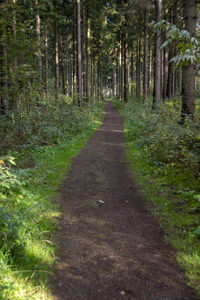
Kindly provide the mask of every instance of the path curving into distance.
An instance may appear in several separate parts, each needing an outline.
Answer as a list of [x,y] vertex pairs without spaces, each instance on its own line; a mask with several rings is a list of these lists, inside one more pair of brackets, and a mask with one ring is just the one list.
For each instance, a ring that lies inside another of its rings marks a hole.
[[198,299],[193,292],[186,284],[186,280],[184,274],[177,265],[173,249],[164,242],[164,235],[158,225],[145,207],[143,199],[134,181],[125,152],[125,143],[123,131],[123,121],[119,114],[113,107],[110,102],[107,102],[105,119],[101,126],[74,160],[63,184],[60,204],[62,215],[58,221],[58,228],[55,234],[55,241],[59,247],[57,253],[58,261],[51,279],[51,287],[54,300],[121,300],[125,299],[146,300],[193,300]]

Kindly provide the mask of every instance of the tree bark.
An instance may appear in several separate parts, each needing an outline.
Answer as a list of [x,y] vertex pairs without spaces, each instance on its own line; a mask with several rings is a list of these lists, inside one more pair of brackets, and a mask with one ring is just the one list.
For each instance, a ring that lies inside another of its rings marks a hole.
[[[77,49],[77,22],[74,22],[73,33],[73,38],[72,61],[72,96],[74,96],[77,91],[77,80],[78,74],[77,76],[78,67],[77,58],[78,60]],[[76,18],[76,9],[75,12],[75,17],[73,18]]]
[[148,89],[147,90],[149,96],[151,94],[152,78],[152,52],[151,47],[149,47],[148,56],[148,78],[147,87]]
[[119,59],[119,99],[122,100],[123,95],[122,95],[123,79],[122,67],[123,63],[122,58],[122,38],[120,41]]
[[130,72],[131,88],[131,96],[133,96],[134,92],[134,87],[135,77],[134,62],[134,52],[132,49],[131,54],[131,59],[130,68]]
[[69,57],[69,75],[68,73],[69,79],[69,96],[72,97],[73,97],[73,68],[72,64],[73,60],[73,56],[70,52]]
[[80,4],[80,0],[77,0],[77,32],[78,50],[78,69],[78,102],[79,106],[82,100],[82,61],[81,38],[81,16],[80,9],[81,11]]
[[[161,48],[160,50],[161,44],[161,29],[157,29],[156,35],[155,48],[155,60],[154,85],[155,90],[154,91],[154,103],[153,107],[158,106],[161,100],[161,58]],[[158,22],[161,20],[162,12],[162,0],[155,0],[156,19],[156,22]]]
[[86,58],[86,100],[89,101],[90,101],[90,75],[91,71],[90,73],[91,68],[90,67],[90,57],[91,53],[90,44],[91,32],[90,23],[90,19],[88,16],[87,23],[87,30],[86,47],[87,51]]
[[86,41],[87,37],[86,22],[86,9],[84,1],[83,0],[82,13],[82,17],[83,15],[82,22],[82,49],[81,47],[82,53],[82,92],[84,99],[85,101],[86,99],[86,91],[87,87],[86,70],[86,56],[87,58],[86,49]]
[[[128,35],[127,30],[124,35],[124,102],[128,102],[129,92],[129,65],[128,48]],[[126,24],[125,26],[125,31],[126,29]]]
[[44,75],[45,79],[44,77],[45,81],[45,90],[47,96],[48,94],[48,71],[49,67],[48,62],[49,57],[48,56],[48,28],[46,24],[45,31],[45,77]]
[[[95,57],[94,57],[93,57],[92,72],[92,87],[94,101],[96,98],[96,70]],[[92,55],[94,56],[94,54]]]
[[57,21],[55,21],[55,33],[54,37],[55,43],[55,98],[58,99],[59,97],[59,49],[58,38],[58,34]]
[[165,99],[167,94],[167,87],[168,71],[168,48],[164,48],[163,57],[163,99]]
[[137,50],[136,67],[136,97],[139,99],[141,96],[141,43],[140,38],[138,35],[137,44]]
[[[183,121],[186,117],[184,116],[189,116],[193,119],[195,119],[195,71],[194,67],[192,64],[188,65],[183,66],[182,73],[182,108],[181,115]],[[185,24],[185,29],[193,36],[195,36],[196,32],[196,1],[194,0],[185,0],[184,10]]]
[[174,57],[175,51],[175,42],[173,42],[171,46],[170,46],[168,62],[169,66],[168,67],[168,75],[167,82],[166,95],[168,98],[172,97],[173,93],[173,77],[174,67],[174,63],[170,62],[171,58]]
[[60,35],[60,62],[61,68],[62,84],[63,94],[66,95],[65,77],[65,73],[64,58],[64,51],[63,38],[61,33]]
[[145,7],[144,12],[144,55],[143,78],[143,97],[145,101],[147,97],[148,87],[148,11]]
[[[5,26],[4,22],[0,28],[0,114],[5,114],[8,108],[8,72],[7,67],[8,69],[7,60],[7,54],[6,35],[6,24]],[[4,0],[0,5],[0,10],[6,3],[6,1]]]
[[5,114],[8,108],[8,82],[7,63],[7,54],[6,43],[4,39],[5,38],[2,38],[0,46],[0,88],[0,92],[1,97],[0,102],[0,112],[1,114]]
[[[170,61],[175,55],[175,48],[176,44],[175,41],[173,41],[169,48],[168,57],[168,74],[166,92],[166,97],[169,98],[173,97],[174,95],[174,63],[170,62]],[[176,22],[177,16],[177,3],[175,2],[171,8],[170,11],[170,22],[176,25],[177,21]]]
[[97,88],[98,100],[102,99],[101,98],[101,67],[100,58],[98,59],[97,70]]
[[113,97],[116,97],[116,66],[114,60],[113,63]]
[[65,49],[66,49],[64,54],[63,52],[64,58],[66,55],[66,58],[64,62],[65,70],[65,87],[66,95],[69,96],[69,75],[70,77],[69,72],[69,43],[68,34],[66,34],[66,38]]
[[[12,61],[13,71],[13,79],[12,86],[14,87],[15,91],[14,93],[13,91],[11,98],[10,105],[9,105],[11,110],[13,111],[17,109],[18,105],[18,96],[16,91],[18,90],[18,80],[17,76],[18,64],[17,55],[15,54]],[[16,47],[17,31],[16,24],[17,26],[16,19],[16,0],[12,0],[14,9],[13,12],[13,24],[12,29],[13,35],[14,47]]]
[[[38,0],[36,0],[35,5],[36,3],[36,28],[37,44],[37,63],[38,67],[39,81],[40,86],[42,83],[42,60],[41,43],[41,23],[39,11],[39,4]],[[40,88],[41,90],[41,87]]]

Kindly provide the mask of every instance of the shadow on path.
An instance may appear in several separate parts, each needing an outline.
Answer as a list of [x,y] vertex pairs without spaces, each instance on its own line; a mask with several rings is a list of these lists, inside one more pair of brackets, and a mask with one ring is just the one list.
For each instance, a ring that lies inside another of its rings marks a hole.
[[119,114],[108,101],[106,108],[107,113],[103,124],[73,161],[71,168],[63,185],[60,202],[62,215],[58,221],[58,229],[56,233],[55,240],[59,248],[57,252],[58,263],[51,281],[53,300],[116,300],[120,299],[175,300],[191,300],[198,299],[186,284],[185,276],[176,263],[174,253],[170,246],[165,244],[163,234],[151,215],[145,208],[144,202],[132,177],[128,161],[126,157],[123,130],[123,121]]

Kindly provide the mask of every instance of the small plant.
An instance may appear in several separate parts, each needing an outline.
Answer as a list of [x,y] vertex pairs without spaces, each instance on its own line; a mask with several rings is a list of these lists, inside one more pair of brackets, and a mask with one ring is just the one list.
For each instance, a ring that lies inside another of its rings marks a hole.
[[114,105],[119,108],[125,120],[124,128],[125,132],[126,140],[128,144],[127,152],[132,164],[133,171],[137,174],[136,178],[143,185],[146,198],[153,202],[153,205],[149,205],[153,213],[167,234],[167,238],[177,250],[177,260],[185,269],[191,284],[200,294],[200,282],[199,278],[200,260],[200,250],[199,246],[200,236],[200,222],[199,218],[200,208],[200,185],[199,181],[200,175],[200,147],[199,132],[200,128],[199,123],[195,123],[188,119],[183,125],[179,125],[180,107],[179,99],[166,101],[162,103],[159,110],[152,112],[150,99],[142,105],[141,101],[135,100],[126,104],[114,102]]
[[[72,157],[77,154],[79,149],[87,140],[90,135],[98,126],[103,118],[104,110],[103,103],[82,105],[81,109],[67,99],[62,98],[55,107],[52,103],[43,103],[36,115],[34,111],[28,115],[15,115],[15,126],[7,118],[9,126],[4,128],[4,143],[0,145],[1,152],[5,152],[5,145],[9,152],[0,157],[0,298],[8,300],[51,299],[51,295],[48,293],[47,278],[54,260],[54,247],[51,234],[54,229],[54,217],[60,214],[57,208],[52,202],[52,198],[69,167]],[[7,134],[14,144],[9,148],[9,138],[7,141]],[[20,136],[19,142],[17,132]]]

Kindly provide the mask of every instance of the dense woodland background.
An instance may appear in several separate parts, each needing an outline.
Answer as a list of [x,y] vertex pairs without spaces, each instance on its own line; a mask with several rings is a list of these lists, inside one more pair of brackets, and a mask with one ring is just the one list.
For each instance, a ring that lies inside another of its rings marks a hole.
[[[200,248],[199,244],[200,232],[199,212],[200,208],[200,63],[200,5],[197,0],[109,0],[0,0],[0,7],[0,299],[51,299],[47,286],[47,275],[54,260],[54,248],[52,244],[53,218],[60,214],[51,200],[70,164],[70,159],[74,156],[103,119],[105,98],[112,99],[113,105],[121,111],[125,121],[124,125],[129,157],[135,167],[134,171],[150,182],[149,191],[156,208],[156,215],[171,238],[171,242],[178,252],[178,260],[186,271],[191,285],[200,293]],[[154,193],[154,186],[158,188],[159,198]]]
[[[196,29],[199,36],[199,29],[197,22],[197,5],[195,0],[187,1],[166,1],[162,0],[156,1],[102,1],[53,1],[49,0],[37,1],[14,1],[1,1],[1,51],[0,61],[1,83],[1,115],[8,115],[12,112],[12,120],[14,124],[16,113],[26,115],[41,108],[46,103],[63,97],[64,102],[69,96],[79,103],[96,99],[100,100],[104,96],[115,96],[124,101],[128,101],[130,96],[146,99],[148,95],[153,94],[154,103],[183,94],[182,115],[189,114],[194,117],[195,112],[194,95],[194,78],[198,71],[193,71],[193,66],[199,67],[199,41],[195,39]],[[160,26],[148,26],[153,22],[160,22]],[[197,77],[197,89],[199,82]],[[161,45],[165,46],[160,49]]]

